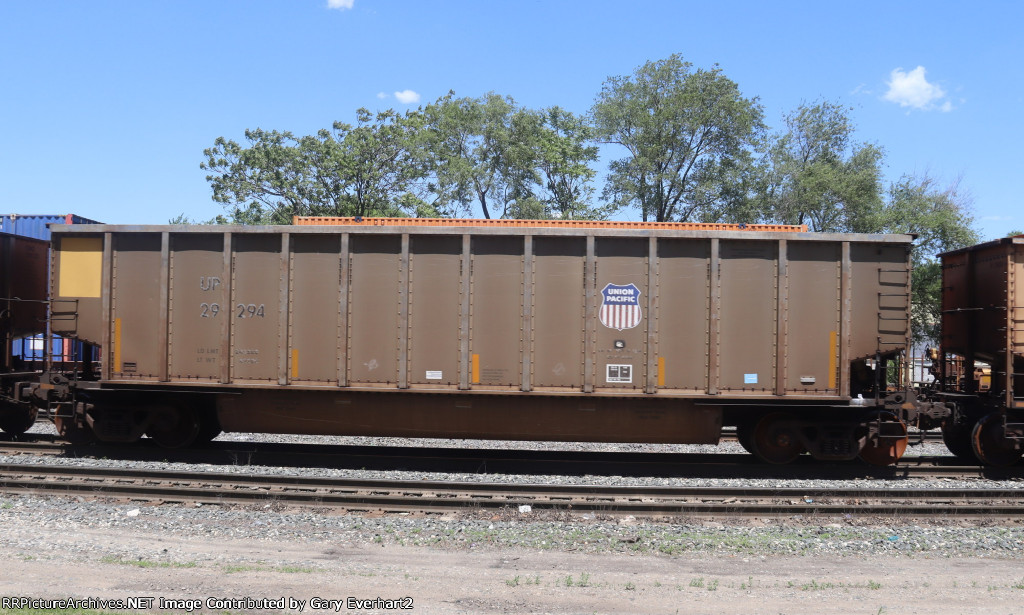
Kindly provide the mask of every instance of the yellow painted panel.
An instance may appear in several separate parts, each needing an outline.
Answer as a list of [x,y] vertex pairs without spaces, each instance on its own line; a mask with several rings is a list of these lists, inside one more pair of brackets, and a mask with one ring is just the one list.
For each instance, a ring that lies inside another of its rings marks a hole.
[[298,371],[299,349],[292,349],[291,379],[298,379]]
[[59,283],[58,294],[63,297],[99,298],[101,294],[103,242],[102,238],[82,238],[66,237],[61,239],[59,253]]
[[472,354],[472,367],[471,384],[478,384],[480,380],[479,354]]
[[665,387],[665,357],[658,357],[657,366],[657,387]]

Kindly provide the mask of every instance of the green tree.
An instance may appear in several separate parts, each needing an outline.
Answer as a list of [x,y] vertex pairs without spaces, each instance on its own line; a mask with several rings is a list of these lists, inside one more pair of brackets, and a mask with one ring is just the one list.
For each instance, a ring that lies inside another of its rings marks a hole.
[[762,106],[756,100],[743,97],[736,83],[725,77],[717,66],[709,70],[695,69],[677,53],[664,60],[644,64],[629,77],[620,76],[607,79],[592,109],[597,138],[604,143],[621,146],[629,155],[610,163],[610,174],[602,196],[617,207],[636,207],[644,220],[681,221],[716,219],[737,207],[737,200],[747,196],[736,191],[736,176],[746,176],[750,169],[750,155],[764,131]]
[[559,107],[555,106],[535,114],[538,119],[536,163],[542,187],[542,200],[548,214],[563,219],[606,219],[612,210],[612,206],[602,207],[593,204],[595,190],[592,183],[597,171],[591,166],[598,158],[598,147],[593,144],[594,130],[585,117],[576,115]]
[[812,232],[871,232],[879,223],[877,218],[882,207],[881,169],[882,150],[874,145],[855,143],[852,139],[854,127],[848,115],[850,109],[824,100],[813,105],[803,104],[785,117],[786,131],[773,137],[763,164],[764,172],[759,190],[760,212],[764,219],[783,224],[806,224]]
[[888,201],[880,217],[882,231],[896,233],[912,233],[917,235],[912,257],[913,268],[912,281],[912,332],[917,339],[937,341],[941,321],[941,289],[942,277],[941,264],[936,256],[940,253],[965,247],[978,243],[979,236],[973,225],[970,196],[959,188],[959,179],[946,188],[940,188],[936,180],[926,175],[921,177],[904,175],[890,187]]
[[224,205],[232,222],[246,224],[289,224],[293,215],[364,216],[407,216],[428,205],[420,196],[418,180],[426,173],[413,151],[413,137],[420,121],[414,112],[403,116],[391,110],[373,114],[365,109],[359,109],[355,126],[339,122],[335,123],[332,130],[320,130],[317,134],[297,138],[290,132],[246,130],[247,147],[222,137],[216,139],[214,146],[203,151],[206,159],[200,166],[211,173],[207,178],[213,190],[213,199]]
[[479,206],[484,218],[501,217],[512,200],[522,193],[521,171],[516,155],[521,153],[511,121],[515,107],[513,99],[490,93],[481,98],[455,98],[453,91],[424,108],[425,127],[419,139],[424,161],[432,176],[429,189],[436,197],[440,209],[453,216],[473,215],[474,206]]

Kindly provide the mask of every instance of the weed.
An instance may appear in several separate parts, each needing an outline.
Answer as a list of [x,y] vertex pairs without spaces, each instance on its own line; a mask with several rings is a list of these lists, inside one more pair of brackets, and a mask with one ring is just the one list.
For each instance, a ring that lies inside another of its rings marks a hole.
[[226,574],[230,574],[242,572],[259,571],[265,571],[269,569],[267,568],[258,566],[248,565],[232,565],[228,566],[224,566],[223,570]]
[[[873,581],[874,580],[869,580],[867,585],[868,589],[875,590],[881,589],[882,585],[883,584]],[[929,584],[925,584],[926,586]]]
[[140,558],[137,560],[126,560],[109,556],[104,556],[100,561],[104,563],[125,565],[143,568],[193,568],[198,565],[194,562],[158,562],[147,560]]
[[703,577],[697,578],[691,580],[689,584],[690,587],[698,588],[702,588],[705,586]]
[[635,591],[636,588],[633,582],[627,582],[625,586],[625,590],[630,591]]
[[1024,578],[1022,578],[1022,580],[1010,586],[1011,588],[1024,590]]
[[222,567],[225,573],[229,574],[245,572],[276,572],[292,574],[299,573],[311,573],[316,572],[316,569],[311,567],[289,566],[283,566],[273,567],[254,565],[231,565]]
[[291,566],[282,566],[272,569],[278,572],[293,574],[298,573],[312,573],[316,571],[316,569],[311,567]]
[[507,579],[505,582],[506,585],[510,587],[517,587],[520,583],[520,577],[521,576],[517,575],[511,579]]
[[717,580],[713,580],[708,584],[707,589],[709,591],[717,591],[718,585],[719,585],[719,581]]

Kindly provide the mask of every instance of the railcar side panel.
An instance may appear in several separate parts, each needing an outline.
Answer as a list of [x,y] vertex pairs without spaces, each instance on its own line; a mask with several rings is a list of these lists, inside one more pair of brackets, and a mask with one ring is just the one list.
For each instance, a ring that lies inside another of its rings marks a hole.
[[711,320],[709,316],[711,295],[710,274],[710,258],[711,240],[666,239],[658,241],[658,260],[657,301],[655,319],[657,332],[656,341],[659,374],[657,386],[661,389],[683,393],[708,393],[709,350]]
[[288,315],[288,338],[290,342],[287,355],[288,381],[298,384],[336,386],[345,375],[347,348],[343,317],[347,316],[346,302],[341,295],[342,288],[346,286],[348,254],[343,254],[341,235],[293,235],[289,256]]
[[230,323],[230,380],[241,383],[278,383],[284,367],[281,363],[281,341],[285,339],[281,295],[287,292],[287,283],[281,249],[282,237],[271,235],[248,236],[240,234],[234,237],[230,286],[232,297],[226,317]]
[[782,358],[784,365],[785,391],[791,394],[827,392],[837,393],[839,374],[839,333],[841,329],[841,252],[839,245],[832,243],[808,243],[788,242],[785,278],[785,294],[784,303],[786,315],[783,324],[787,349],[799,348],[801,352],[787,352]]
[[410,386],[457,388],[460,378],[460,337],[462,285],[461,266],[462,244],[459,237],[413,236],[410,245],[409,314],[407,334],[409,338],[409,369],[408,378]]
[[348,310],[349,381],[353,383],[397,386],[399,378],[399,313],[408,307],[401,304],[405,294],[400,287],[402,276],[401,237],[392,235],[378,236],[356,236],[352,237],[350,260],[350,284]]
[[[571,242],[553,238],[538,238],[533,241],[532,292],[532,354],[530,363],[533,368],[532,379],[537,390],[580,390],[584,380],[584,346],[586,329],[584,303],[584,269],[586,245],[582,238],[572,238]],[[505,333],[514,338],[514,330]],[[515,297],[507,297],[514,302]]]
[[112,377],[118,379],[160,380],[166,349],[165,340],[153,333],[160,331],[162,313],[160,303],[161,298],[167,299],[161,292],[162,277],[161,236],[155,233],[131,235],[122,234],[114,237],[111,291],[112,327],[112,355],[110,359]]
[[649,328],[656,326],[655,316],[648,309],[651,289],[649,278],[650,265],[649,242],[643,239],[598,238],[596,242],[596,302],[598,313],[596,331],[596,388],[643,390],[648,380]]
[[[174,234],[170,236],[168,334],[169,379],[173,381],[196,382],[220,382],[224,380],[229,364],[229,326],[231,318],[230,259],[225,257],[225,249],[230,250],[232,235],[215,233],[211,234]],[[122,335],[121,344],[126,343]]]
[[723,391],[742,394],[749,392],[772,394],[775,388],[777,350],[778,295],[778,242],[735,241],[722,243],[718,279],[721,307],[719,322],[718,367],[718,386]]
[[524,344],[523,316],[524,278],[523,240],[519,237],[491,236],[474,236],[471,241],[471,260],[469,380],[472,387],[519,389],[522,383],[521,363]]

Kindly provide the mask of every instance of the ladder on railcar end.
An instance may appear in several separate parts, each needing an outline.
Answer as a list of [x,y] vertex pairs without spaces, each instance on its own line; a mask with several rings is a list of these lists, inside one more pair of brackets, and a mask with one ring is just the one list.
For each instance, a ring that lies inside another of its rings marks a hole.
[[[63,332],[77,332],[79,315],[78,310],[79,299],[49,299],[48,304],[48,319],[46,329],[46,342],[44,348],[44,366],[46,371],[52,371],[54,362],[51,350],[55,336],[53,332],[55,323],[62,323],[59,329]],[[61,356],[61,363],[65,363],[67,358],[62,351]],[[73,379],[77,380],[77,370],[72,370],[75,375]]]
[[[901,387],[910,386],[911,362],[910,354],[911,274],[909,267],[887,269],[878,267],[878,285],[880,289],[877,298],[877,332],[878,358],[885,354],[882,350],[883,346],[894,346],[902,348],[902,362],[897,361],[897,373],[892,384]],[[876,390],[881,393],[878,387],[881,374],[876,375]],[[885,376],[885,385],[889,386],[889,377]]]

